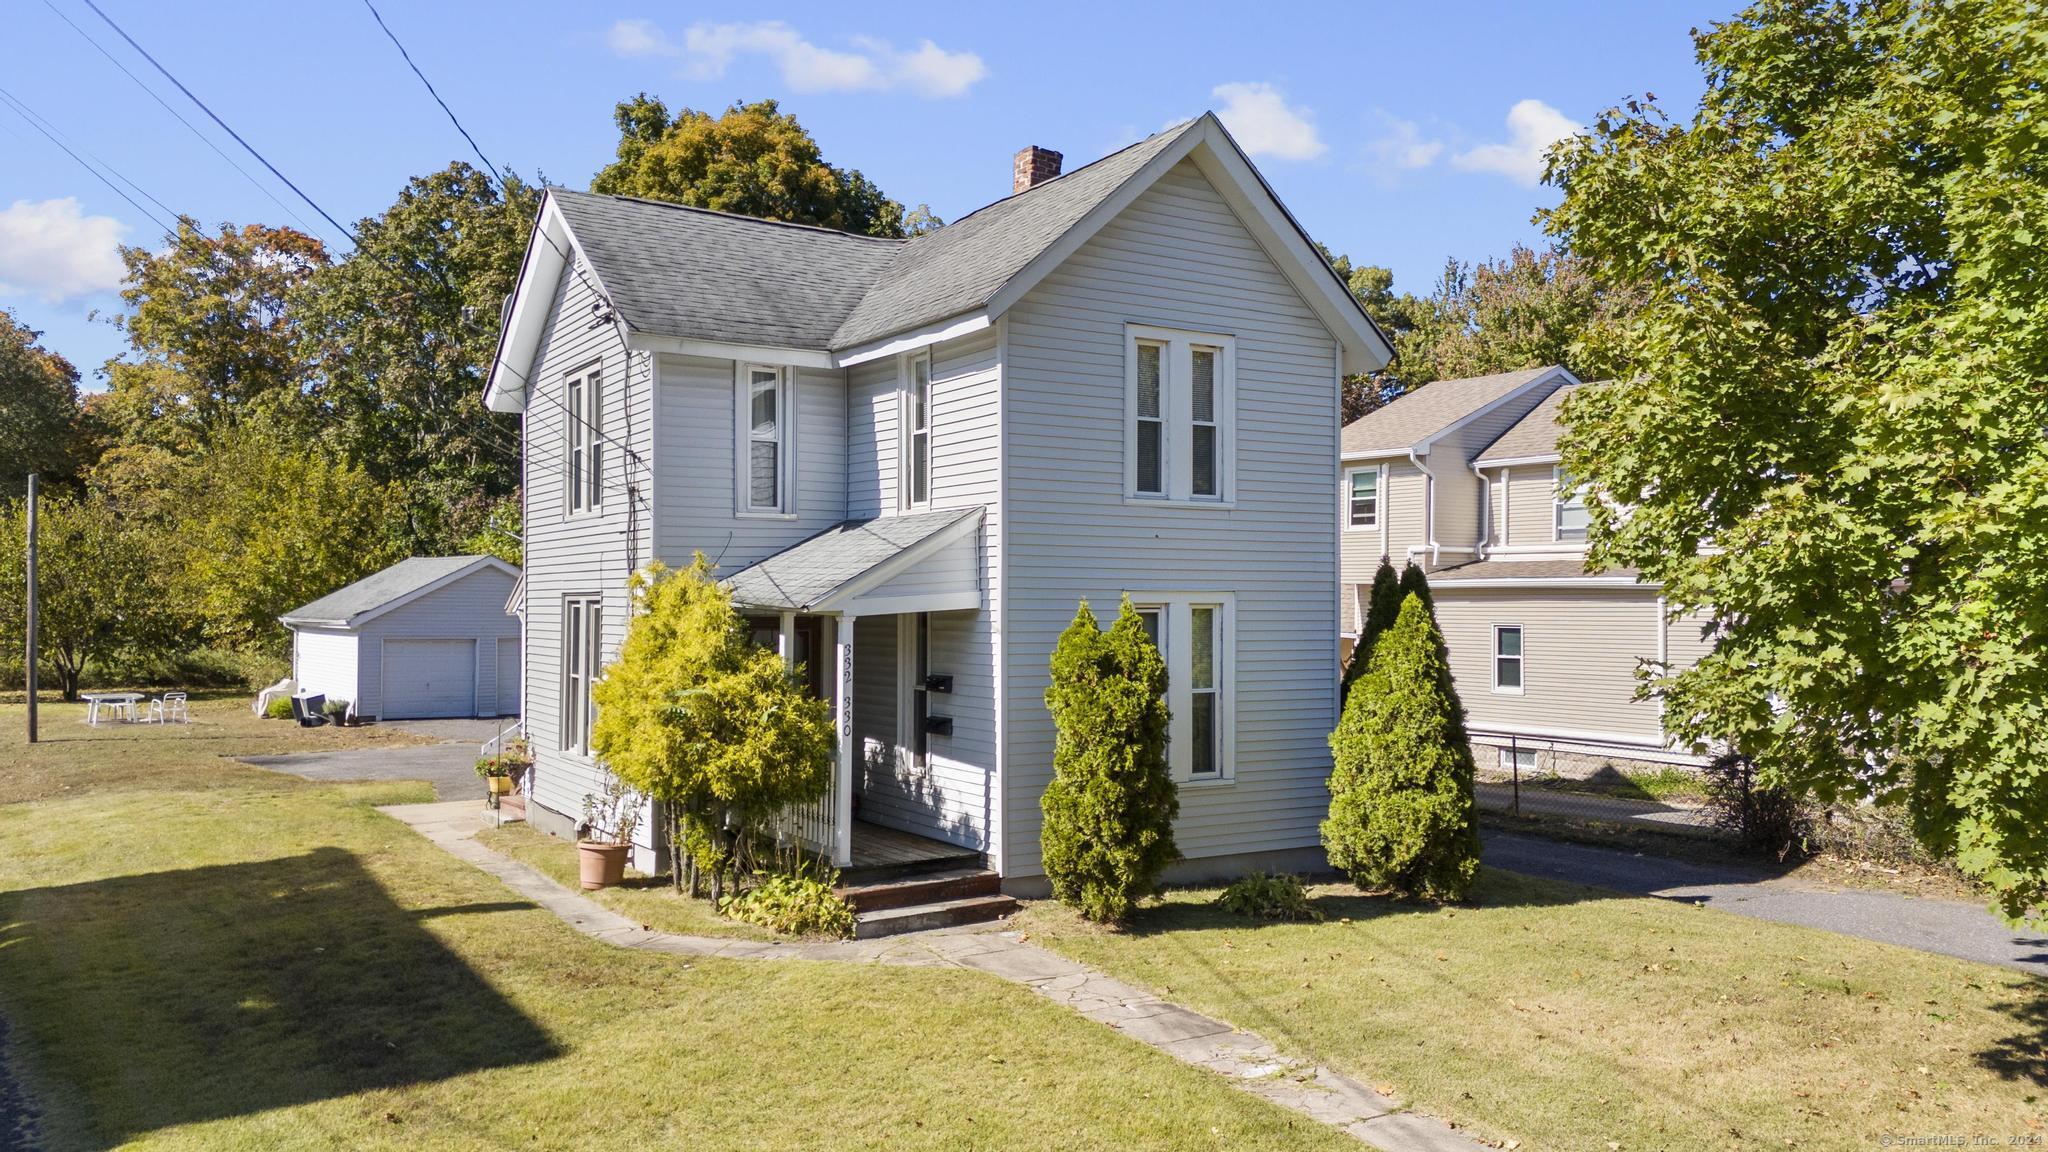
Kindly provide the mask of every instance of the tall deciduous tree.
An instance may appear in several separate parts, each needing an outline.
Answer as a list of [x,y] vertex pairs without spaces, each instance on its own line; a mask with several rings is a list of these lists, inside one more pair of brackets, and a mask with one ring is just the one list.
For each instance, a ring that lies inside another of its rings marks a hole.
[[[118,651],[147,655],[161,650],[176,637],[161,569],[153,565],[141,528],[100,498],[57,495],[38,500],[38,573],[39,649],[56,674],[64,700],[77,700],[80,680],[89,661],[103,660]],[[0,616],[13,651],[19,653],[25,643],[25,501],[0,501]]]
[[68,360],[39,344],[40,333],[18,322],[13,313],[0,309],[0,494],[17,494],[25,490],[25,476],[32,471],[52,480],[70,478],[81,464],[82,415],[77,387],[78,373]]
[[509,176],[501,188],[483,171],[461,162],[411,180],[390,209],[357,225],[358,248],[344,259],[318,270],[293,300],[301,341],[299,349],[314,379],[327,433],[348,460],[380,482],[404,481],[405,544],[417,551],[446,552],[458,546],[461,530],[450,510],[478,494],[492,499],[510,494],[518,483],[518,424],[483,408],[483,383],[497,339],[502,302],[513,288],[538,202],[536,190]]
[[[873,236],[900,237],[908,232],[905,206],[887,197],[857,170],[841,169],[826,162],[812,136],[774,101],[738,102],[716,115],[683,107],[672,118],[663,102],[644,93],[617,106],[614,118],[621,134],[615,161],[595,175],[593,192],[638,196],[740,214],[827,227]],[[938,222],[922,204],[907,222],[922,232]]]
[[2008,915],[2039,905],[2048,889],[2048,421],[2048,25],[2025,0],[1855,3],[1769,0],[1695,37],[1708,87],[1693,117],[1677,124],[1647,101],[1610,111],[1553,155],[1551,177],[1565,193],[1547,227],[1600,277],[1646,285],[1647,301],[1625,330],[1633,373],[1609,387],[1581,389],[1566,405],[1565,467],[1600,490],[1590,536],[1595,560],[1637,567],[1662,585],[1675,615],[1703,609],[1720,632],[1716,651],[1692,669],[1653,681],[1673,731],[1691,739],[1725,738],[1763,764],[1769,778],[1824,797],[1868,797],[1908,806],[1921,837],[1993,888]]

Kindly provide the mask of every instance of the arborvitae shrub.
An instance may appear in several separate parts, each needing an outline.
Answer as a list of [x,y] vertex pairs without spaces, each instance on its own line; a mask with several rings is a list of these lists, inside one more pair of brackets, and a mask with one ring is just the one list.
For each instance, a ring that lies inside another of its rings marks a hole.
[[1159,876],[1178,855],[1172,834],[1179,803],[1167,760],[1166,667],[1127,598],[1113,627],[1103,633],[1084,600],[1057,644],[1050,663],[1051,682],[1045,698],[1055,726],[1054,777],[1042,796],[1041,858],[1054,896],[1091,920],[1115,924],[1127,918],[1139,899],[1157,892]]
[[1372,583],[1365,619],[1361,623],[1360,632],[1343,675],[1340,692],[1340,709],[1349,696],[1352,686],[1367,668],[1373,644],[1394,622],[1398,614],[1402,597],[1401,580],[1388,559],[1383,556]]
[[1441,901],[1463,899],[1477,874],[1479,847],[1473,790],[1474,765],[1436,624],[1424,600],[1412,594],[1404,599],[1395,626],[1379,638],[1367,669],[1352,691],[1337,729],[1329,738],[1335,764],[1328,784],[1333,799],[1321,833],[1331,863],[1364,889],[1392,891],[1405,897]]

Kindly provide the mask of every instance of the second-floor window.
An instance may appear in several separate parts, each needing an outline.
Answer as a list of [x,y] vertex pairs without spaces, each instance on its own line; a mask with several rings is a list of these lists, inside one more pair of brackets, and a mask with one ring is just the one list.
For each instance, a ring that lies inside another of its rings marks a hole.
[[603,487],[602,382],[601,372],[594,368],[566,381],[564,397],[564,461],[566,465],[567,511],[571,514],[598,508],[601,504]]
[[1589,520],[1585,487],[1560,469],[1554,469],[1554,539],[1558,541],[1586,541]]
[[744,513],[779,514],[788,511],[789,429],[787,371],[776,367],[749,365],[742,368],[736,398],[739,418],[738,441],[740,511]]
[[910,357],[905,366],[903,418],[904,436],[904,459],[903,502],[906,507],[920,507],[930,502],[932,451],[931,441],[932,387],[931,359],[927,353]]
[[1379,518],[1379,469],[1375,467],[1349,473],[1347,509],[1347,525],[1353,528],[1369,528],[1377,526]]
[[1127,497],[1192,503],[1227,502],[1231,498],[1234,480],[1234,340],[1228,336],[1208,335],[1137,325],[1126,325],[1126,377],[1125,489]]

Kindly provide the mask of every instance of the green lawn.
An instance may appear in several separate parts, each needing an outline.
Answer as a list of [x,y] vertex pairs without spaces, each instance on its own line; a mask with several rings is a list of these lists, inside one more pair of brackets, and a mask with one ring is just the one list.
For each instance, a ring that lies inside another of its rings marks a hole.
[[620,950],[587,940],[369,807],[432,797],[425,785],[321,786],[221,760],[216,754],[331,741],[380,742],[390,734],[293,728],[206,703],[193,730],[83,729],[65,708],[46,708],[48,744],[24,750],[19,705],[0,713],[0,995],[16,1072],[40,1108],[48,1149],[665,1148],[1346,1148],[1351,1142],[1000,980],[967,971],[695,960]]
[[1096,930],[1054,906],[1034,905],[1023,921],[1034,940],[1349,1072],[1418,1108],[1533,1149],[1877,1148],[1882,1135],[2032,1136],[2048,1130],[2048,986],[2007,970],[1666,902],[1486,872],[1474,906],[1431,910],[1362,897],[1346,886],[1316,888],[1325,923],[1257,926],[1213,909],[1214,892],[1180,891],[1141,913],[1128,933]]

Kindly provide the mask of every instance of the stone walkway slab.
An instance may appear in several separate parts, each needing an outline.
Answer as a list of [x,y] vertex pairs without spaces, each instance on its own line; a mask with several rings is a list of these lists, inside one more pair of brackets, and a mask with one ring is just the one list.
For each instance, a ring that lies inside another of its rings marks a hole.
[[586,936],[614,946],[685,956],[922,966],[952,966],[984,972],[1030,988],[1040,995],[1187,1063],[1229,1078],[1239,1088],[1389,1152],[1474,1152],[1485,1147],[1437,1119],[1401,1110],[1398,1103],[1333,1070],[1285,1055],[1262,1038],[1174,1004],[986,923],[862,941],[768,943],[685,936],[649,930],[579,892],[564,888],[536,868],[496,853],[474,838],[483,826],[481,806],[474,801],[380,807],[442,849],[504,882],[511,890],[553,914]]

